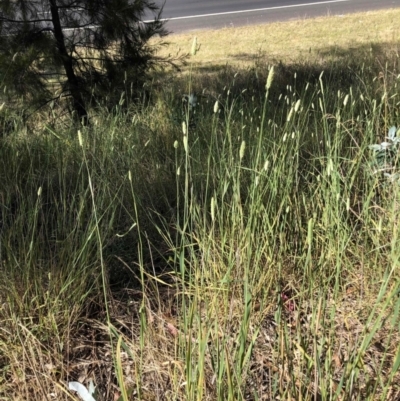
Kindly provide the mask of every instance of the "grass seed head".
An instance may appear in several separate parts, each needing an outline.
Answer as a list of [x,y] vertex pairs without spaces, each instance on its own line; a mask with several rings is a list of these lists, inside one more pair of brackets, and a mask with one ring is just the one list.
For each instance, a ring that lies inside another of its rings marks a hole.
[[295,105],[294,111],[297,113],[300,107],[301,101],[301,99],[298,99]]
[[197,37],[195,36],[192,43],[191,54],[193,56],[195,56],[198,50],[197,39]]
[[274,66],[272,66],[270,70],[269,71],[269,72],[266,83],[266,90],[268,91],[270,88],[272,84],[274,76]]
[[80,130],[78,130],[78,138],[79,144],[82,148],[83,147],[83,143],[82,134]]
[[293,106],[290,110],[290,111],[287,117],[287,122],[290,122],[294,109]]
[[239,153],[240,160],[242,160],[244,156],[246,146],[246,142],[243,140],[241,144],[240,150]]
[[218,113],[219,109],[219,101],[217,100],[214,105],[214,106],[213,110],[215,114]]

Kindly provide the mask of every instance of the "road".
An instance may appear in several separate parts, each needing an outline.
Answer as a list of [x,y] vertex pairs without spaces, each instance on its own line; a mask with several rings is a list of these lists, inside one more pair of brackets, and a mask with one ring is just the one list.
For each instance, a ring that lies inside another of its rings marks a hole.
[[[168,19],[167,28],[172,32],[179,32],[203,29],[210,29],[257,24],[279,21],[328,15],[335,15],[389,8],[400,7],[400,0],[166,0],[164,7],[163,17]],[[158,0],[158,4],[162,4],[161,0]]]

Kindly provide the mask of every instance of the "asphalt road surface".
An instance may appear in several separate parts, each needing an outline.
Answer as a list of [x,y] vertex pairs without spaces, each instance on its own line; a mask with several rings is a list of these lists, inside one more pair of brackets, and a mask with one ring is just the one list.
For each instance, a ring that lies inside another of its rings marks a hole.
[[[172,32],[178,32],[205,29],[212,29],[257,24],[294,19],[299,19],[327,15],[340,15],[349,13],[400,7],[400,0],[166,0],[164,7],[163,18],[168,19],[167,28]],[[157,0],[158,4],[162,4],[162,0]]]

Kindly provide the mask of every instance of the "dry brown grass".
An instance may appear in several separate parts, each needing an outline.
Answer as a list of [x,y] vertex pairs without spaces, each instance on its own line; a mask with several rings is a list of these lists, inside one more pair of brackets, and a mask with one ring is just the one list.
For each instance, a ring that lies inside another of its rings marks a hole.
[[[303,385],[309,381],[304,372],[318,346],[326,350],[321,351],[321,364],[325,354],[332,360],[330,368],[334,373],[335,382],[325,384],[335,390],[348,363],[358,351],[368,316],[373,306],[373,300],[360,293],[361,282],[353,283],[341,299],[332,300],[312,299],[295,302],[295,309],[285,311],[280,324],[275,323],[273,304],[261,309],[258,304],[253,307],[249,333],[254,334],[257,327],[262,327],[255,343],[247,375],[248,399],[256,392],[262,400],[270,400],[272,380],[278,377],[283,391],[292,384],[293,374],[296,379],[295,386],[305,399],[318,399],[323,378],[315,377],[316,387],[312,382],[307,389]],[[129,399],[150,401],[161,400],[186,400],[185,359],[176,352],[179,343],[181,348],[183,343],[196,354],[199,343],[207,332],[204,328],[209,324],[220,324],[221,330],[209,336],[205,359],[205,371],[203,400],[217,400],[217,385],[215,381],[213,359],[220,350],[215,347],[219,340],[233,350],[240,330],[240,323],[233,319],[228,328],[224,316],[217,309],[204,311],[202,327],[194,324],[189,337],[185,332],[175,307],[176,293],[165,288],[159,295],[159,301],[154,300],[154,294],[145,295],[146,333],[141,347],[140,328],[141,300],[143,294],[139,291],[126,290],[110,302],[111,324],[119,331],[130,352],[121,351],[121,366],[126,387],[135,390]],[[101,314],[94,318],[81,318],[78,324],[71,325],[70,330],[60,342],[53,339],[41,339],[20,322],[6,322],[2,330],[12,330],[15,337],[12,346],[8,345],[7,355],[10,365],[5,376],[0,381],[0,395],[7,395],[14,400],[70,400],[67,381],[76,380],[88,386],[90,379],[96,384],[99,392],[98,401],[117,400],[121,395],[115,372],[116,338],[111,341],[109,328],[104,324],[105,316]],[[367,375],[362,374],[354,385],[355,391],[362,394],[371,384],[366,377],[374,377],[374,371],[389,375],[400,339],[399,333],[391,333],[389,321],[376,332],[372,345],[368,347],[360,362]],[[389,388],[387,400],[396,401],[400,395],[400,372],[398,372]],[[242,314],[243,299],[232,299],[231,310],[234,316]],[[210,291],[210,299],[205,295],[203,303],[218,302],[217,291]],[[311,340],[306,347],[301,341],[302,336]],[[335,308],[335,317],[332,322],[329,314]],[[347,400],[344,392],[338,399]],[[42,327],[43,331],[51,331],[51,327]]]
[[280,60],[285,63],[313,60],[320,57],[332,57],[335,49],[355,49],[373,44],[396,44],[400,38],[400,29],[398,21],[400,20],[400,9],[334,16],[274,23],[262,25],[206,31],[201,31],[171,35],[168,39],[170,46],[162,50],[162,54],[174,54],[180,51],[189,52],[191,48],[193,37],[196,36],[201,47],[197,55],[191,59],[195,64],[204,65],[225,65],[225,64],[242,66],[251,65],[259,58],[269,60]]

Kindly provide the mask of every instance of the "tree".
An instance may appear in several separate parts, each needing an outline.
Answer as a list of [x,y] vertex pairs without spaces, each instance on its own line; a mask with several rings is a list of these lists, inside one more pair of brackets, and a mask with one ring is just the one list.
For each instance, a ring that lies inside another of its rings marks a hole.
[[[54,100],[67,97],[71,99],[72,109],[80,121],[87,121],[89,101],[94,97],[119,88],[128,82],[132,87],[137,88],[142,84],[148,70],[161,61],[155,54],[157,48],[149,43],[150,39],[158,35],[163,38],[168,33],[165,28],[165,23],[161,18],[162,7],[149,0],[0,0],[0,55],[0,83],[14,89],[14,93],[27,97],[42,105]],[[152,22],[142,22],[150,17]]]

